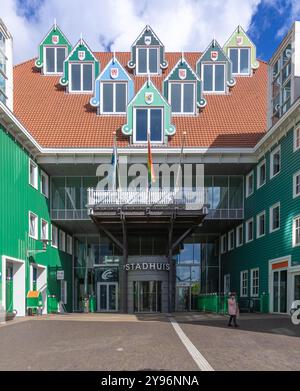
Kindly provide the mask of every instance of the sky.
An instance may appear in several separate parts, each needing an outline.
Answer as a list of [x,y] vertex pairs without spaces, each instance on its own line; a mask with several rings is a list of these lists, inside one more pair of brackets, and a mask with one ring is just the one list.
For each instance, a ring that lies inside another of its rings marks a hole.
[[38,45],[54,23],[54,19],[73,45],[77,42],[81,34],[93,51],[129,51],[131,45],[147,23],[151,26],[163,43],[167,51],[204,51],[214,37],[222,46],[239,23],[247,31],[257,48],[257,58],[268,61],[274,51],[287,32],[294,20],[300,20],[300,0],[83,0],[0,0],[0,17],[6,24],[14,39],[14,64],[20,63],[37,56]]

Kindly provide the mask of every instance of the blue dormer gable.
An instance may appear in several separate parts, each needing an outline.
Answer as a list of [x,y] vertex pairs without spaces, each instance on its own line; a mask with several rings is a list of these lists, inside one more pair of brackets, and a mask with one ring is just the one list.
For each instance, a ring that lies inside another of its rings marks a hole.
[[198,76],[185,59],[183,53],[181,58],[173,68],[163,82],[163,92],[165,97],[171,105],[173,114],[175,113],[188,114],[196,114],[196,107],[202,108],[206,106],[206,99],[202,95],[202,82]]
[[90,104],[95,107],[101,108],[101,96],[103,96],[103,87],[102,89],[104,83],[115,83],[122,82],[126,83],[126,93],[127,97],[126,100],[126,104],[132,100],[134,96],[134,83],[133,81],[125,69],[118,60],[115,56],[113,56],[101,73],[95,81],[95,87],[94,92],[95,90],[94,96],[90,100]]
[[225,93],[229,87],[233,87],[236,82],[232,75],[232,64],[230,60],[225,53],[217,41],[213,39],[210,44],[197,62],[196,67],[196,72],[200,77],[202,81],[203,85],[203,92],[221,93]]
[[143,30],[131,47],[131,58],[127,65],[131,69],[135,69],[135,74],[156,74],[161,73],[161,69],[167,68],[168,64],[165,58],[165,50],[164,46],[152,29],[147,25]]

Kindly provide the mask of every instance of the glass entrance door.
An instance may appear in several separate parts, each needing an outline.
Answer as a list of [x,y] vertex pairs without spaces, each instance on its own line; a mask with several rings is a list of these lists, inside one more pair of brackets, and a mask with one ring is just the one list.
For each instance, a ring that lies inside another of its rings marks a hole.
[[134,281],[134,312],[161,312],[161,281]]
[[300,274],[295,274],[293,277],[293,297],[292,301],[299,300],[300,300]]
[[272,296],[273,302],[273,312],[278,313],[286,313],[287,311],[287,270],[275,270],[277,271],[273,271],[273,298]]
[[102,283],[102,282],[97,284],[97,311],[100,312],[108,312],[117,311],[118,309],[118,283]]
[[177,286],[176,299],[176,311],[182,312],[183,311],[190,311],[191,309],[191,287],[189,286]]

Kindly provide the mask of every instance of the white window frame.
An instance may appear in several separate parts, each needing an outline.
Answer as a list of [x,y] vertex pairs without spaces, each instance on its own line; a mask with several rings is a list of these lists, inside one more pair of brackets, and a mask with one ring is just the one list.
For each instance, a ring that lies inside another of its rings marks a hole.
[[[300,125],[299,125],[294,128],[293,137],[293,148],[294,152],[295,152],[300,149]],[[297,145],[297,140],[299,143],[298,147]],[[299,133],[299,135],[296,134]]]
[[[254,179],[254,172],[253,170],[248,174],[246,176],[246,198],[250,197],[254,192],[254,186],[255,188]],[[252,190],[250,194],[249,185],[249,180],[251,176],[252,178]]]
[[[48,240],[49,238],[49,224],[46,220],[41,218],[40,233],[40,238],[43,240]],[[46,237],[43,237],[43,227],[44,223],[46,227]]]
[[59,233],[59,250],[65,252],[66,250],[66,233],[62,230],[60,228]]
[[[250,76],[251,74],[251,48],[249,47],[230,47],[229,50],[228,56],[230,60],[230,51],[233,49],[238,50],[238,72],[236,73],[232,72],[233,75],[237,75]],[[241,72],[240,69],[240,55],[241,49],[248,49],[248,67],[249,71],[247,72]]]
[[300,240],[299,243],[296,243],[296,220],[299,220],[299,228],[298,228],[300,231],[300,215],[298,215],[293,218],[293,225],[292,230],[293,228],[292,237],[292,246],[295,247],[296,247],[300,246]]
[[[43,171],[41,171],[40,188],[42,194],[47,198],[49,198],[49,176]],[[46,181],[46,193],[43,192],[43,188],[42,183],[43,177]]]
[[[115,82],[104,81],[100,83],[101,92],[100,107],[100,113],[104,115],[118,114],[122,115],[126,113],[126,108],[128,104],[128,83],[125,81],[120,81],[122,80]],[[112,84],[113,86],[113,111],[111,112],[104,112],[103,109],[103,85],[105,84]],[[125,111],[123,112],[117,112],[116,109],[116,85],[118,84],[125,84],[125,95],[126,99],[125,104]]]
[[[136,49],[136,75],[149,75],[147,74],[158,75],[160,72],[160,47],[158,46],[137,46]],[[150,72],[149,67],[149,49],[156,49],[157,51],[157,72]],[[139,72],[139,50],[142,49],[147,49],[147,61],[146,59],[147,67],[147,71],[145,72]]]
[[[258,297],[259,295],[259,268],[254,268],[250,270],[250,296],[253,297]],[[257,272],[258,272],[257,281],[257,285],[254,285],[254,273]],[[257,293],[253,293],[253,289],[256,288],[257,288]]]
[[[29,159],[29,184],[34,188],[37,190],[38,190],[38,165],[31,159]],[[34,168],[34,183],[31,183],[31,166],[35,167]]]
[[[266,214],[265,210],[258,214],[257,213],[256,220],[256,236],[257,238],[261,238],[261,237],[265,236],[266,232]],[[263,216],[264,216],[264,233],[262,234],[259,233],[260,229],[260,217]]]
[[221,236],[220,241],[221,241],[220,246],[220,250],[221,254],[227,253],[226,252],[226,245],[227,243],[226,234],[225,234]]
[[[235,245],[234,230],[234,229],[228,232],[228,251],[230,251],[234,249]],[[233,245],[231,242],[232,236],[233,234]]]
[[66,238],[67,242],[66,251],[69,255],[72,255],[73,251],[72,246],[73,248],[73,239],[71,235],[67,234]]
[[296,172],[293,176],[293,198],[299,197],[300,195],[300,191],[299,191],[298,195],[296,191],[297,187],[296,184],[297,184],[296,180],[298,176],[300,181],[300,170]]
[[[244,229],[243,224],[240,224],[236,229],[236,247],[241,247],[243,244],[243,237]],[[242,230],[241,235],[240,234],[240,229]]]
[[[280,202],[278,202],[274,204],[270,207],[269,220],[269,232],[272,233],[277,231],[280,230],[281,222],[281,211]],[[273,210],[278,207],[279,207],[279,227],[274,229],[273,228]]]
[[[271,179],[275,177],[279,174],[280,174],[281,170],[281,146],[279,145],[275,148],[274,148],[270,154],[270,179]],[[280,161],[279,166],[280,166],[279,170],[275,175],[274,173],[273,166],[274,160],[274,156],[278,151],[280,154]]]
[[[204,66],[207,65],[213,65],[212,79],[213,83],[213,89],[211,90],[204,90],[204,80],[203,83],[203,93],[208,94],[224,94],[226,91],[226,63],[224,62],[205,62],[201,64],[201,69],[202,81],[204,77]],[[223,65],[224,67],[224,90],[220,90],[216,91],[215,88],[215,65]]]
[[[254,237],[254,221],[253,217],[251,218],[246,221],[245,228],[245,243],[248,243],[253,241]],[[249,223],[252,222],[252,239],[248,239],[249,233]]]
[[[240,272],[240,297],[248,297],[248,290],[249,278],[249,274],[248,270],[244,270]],[[244,288],[244,283],[246,280],[246,285]],[[245,289],[245,294],[244,292]]]
[[[58,72],[57,69],[57,49],[60,48],[64,48],[65,50],[65,60],[67,57],[67,47],[64,45],[54,45],[56,46],[50,45],[45,45],[43,49],[44,62],[45,66],[43,68],[43,73],[46,75],[59,75],[63,74],[63,70],[62,72]],[[54,48],[54,68],[55,68],[54,72],[50,72],[45,68],[47,67],[46,63],[46,49],[48,48]]]
[[[147,140],[145,141],[137,141],[136,138],[136,111],[139,109],[146,109],[149,111],[148,112],[152,109],[160,109],[162,112],[162,117],[161,132],[162,137],[161,141],[151,141],[151,143],[156,144],[163,144],[164,142],[164,108],[162,107],[153,106],[149,107],[139,106],[140,107],[135,107],[133,111],[133,129],[134,127],[133,134],[133,142],[136,144],[147,144]],[[150,129],[150,117],[151,117],[148,113],[147,116],[147,131],[151,130]]]
[[[38,216],[33,212],[31,211],[30,210],[28,215],[29,217],[29,229],[28,233],[29,237],[33,239],[38,240]],[[30,232],[31,222],[31,217],[34,217],[35,223],[35,232],[33,236]]]
[[[267,168],[266,163],[266,159],[264,159],[258,164],[257,169],[257,189],[258,189],[265,185],[266,183],[267,172],[266,169]],[[263,183],[259,183],[262,181],[260,181],[261,177],[261,172],[260,170],[263,165],[265,165],[265,179]]]
[[67,303],[67,281],[65,280],[61,280],[61,285],[60,283],[61,287],[60,287],[61,289],[60,300],[65,306]]
[[[58,248],[58,227],[52,224],[51,225],[51,246],[55,248]],[[52,239],[56,238],[55,239],[55,240]]]
[[[177,81],[173,81],[168,83],[169,84],[168,89],[169,103],[172,108],[171,96],[172,90],[173,85],[178,84],[181,86],[181,111],[179,112],[172,111],[172,114],[177,115],[195,115],[196,113],[196,83],[192,81],[187,81],[181,82]],[[193,86],[193,112],[187,112],[183,111],[184,105],[184,92],[183,94],[185,84],[192,84]]]
[[[70,93],[79,94],[89,94],[93,93],[93,89],[95,78],[95,63],[93,62],[89,62],[71,61],[73,62],[69,62],[68,68],[69,74],[69,91]],[[83,90],[83,66],[86,65],[92,65],[92,90]],[[79,90],[73,90],[72,87],[72,76],[71,78],[72,70],[72,65],[74,64],[79,65],[81,66],[80,77],[80,81],[81,89]]]

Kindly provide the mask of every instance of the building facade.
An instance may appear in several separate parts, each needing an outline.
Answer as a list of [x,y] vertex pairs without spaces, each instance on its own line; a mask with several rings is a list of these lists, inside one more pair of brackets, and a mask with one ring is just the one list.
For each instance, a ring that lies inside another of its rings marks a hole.
[[[298,64],[299,39],[299,22],[295,23],[268,64],[257,59],[255,45],[239,25],[222,47],[214,38],[203,52],[169,53],[150,26],[146,26],[127,52],[113,53],[93,52],[82,38],[73,46],[58,26],[54,25],[39,44],[37,57],[15,66],[12,74],[5,74],[5,90],[0,84],[1,178],[0,192],[3,209],[0,216],[0,299],[2,308],[9,313],[15,310],[19,316],[26,315],[26,295],[31,289],[42,292],[44,313],[60,310],[75,311],[167,312],[197,310],[199,296],[223,295],[235,289],[244,306],[254,305],[260,311],[262,299],[268,304],[265,310],[276,313],[287,313],[293,301],[300,298],[300,213],[298,208],[300,191],[300,132]],[[12,38],[2,22],[0,32],[5,49]],[[0,49],[6,62],[13,61],[9,51]]]

